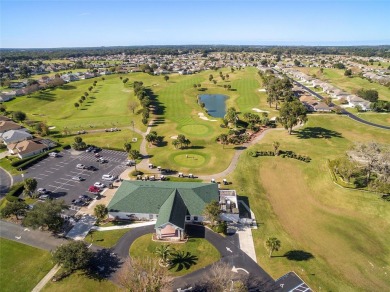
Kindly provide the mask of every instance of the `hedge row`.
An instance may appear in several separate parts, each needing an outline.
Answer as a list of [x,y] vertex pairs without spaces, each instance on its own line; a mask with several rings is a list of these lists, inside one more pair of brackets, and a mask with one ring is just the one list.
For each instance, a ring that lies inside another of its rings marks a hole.
[[42,154],[39,154],[32,156],[18,160],[15,161],[10,164],[14,167],[17,167],[22,164],[30,160],[35,158],[36,157],[40,156]]
[[[285,158],[291,158],[306,162],[310,162],[311,160],[311,158],[310,157],[297,154],[292,151],[280,151],[279,154],[280,157]],[[264,156],[275,156],[275,152],[273,151],[249,151],[249,153],[248,154],[253,157]]]
[[10,189],[6,196],[6,200],[10,202],[18,201],[20,199],[18,198],[23,192],[24,188],[24,184],[23,182],[19,182],[21,183],[14,184]]
[[22,170],[34,164],[38,161],[42,159],[43,158],[47,157],[49,152],[45,152],[45,153],[40,154],[37,156],[32,157],[31,159],[19,165],[18,164],[18,169],[22,169]]

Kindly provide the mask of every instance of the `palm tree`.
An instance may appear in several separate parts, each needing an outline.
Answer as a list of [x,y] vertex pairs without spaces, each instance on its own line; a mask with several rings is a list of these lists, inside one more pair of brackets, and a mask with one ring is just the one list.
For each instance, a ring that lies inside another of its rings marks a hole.
[[76,108],[76,109],[80,106],[79,103],[75,102],[77,103],[74,103],[74,105]]
[[37,180],[33,178],[28,178],[24,180],[24,190],[27,195],[31,196],[32,194],[35,190],[37,186]]
[[266,241],[266,246],[269,251],[270,251],[269,256],[270,257],[272,257],[272,252],[274,251],[278,251],[281,246],[281,241],[274,237],[270,238],[269,237]]
[[224,145],[226,145],[228,141],[228,135],[226,134],[222,134],[218,136],[217,140],[223,145],[223,149],[224,149]]
[[131,143],[129,142],[125,142],[124,145],[124,149],[128,154],[131,149]]
[[172,249],[170,245],[160,245],[160,246],[156,248],[155,252],[160,258],[161,263],[164,265],[168,265],[170,261],[169,258],[169,257],[172,253],[175,250],[173,249]]
[[275,156],[278,156],[279,152],[278,150],[280,146],[280,143],[278,141],[274,141],[273,144]]
[[136,168],[136,158],[137,160],[140,155],[140,152],[136,150],[130,150],[129,155],[130,158],[135,161],[134,168],[135,166],[135,171],[137,171]]

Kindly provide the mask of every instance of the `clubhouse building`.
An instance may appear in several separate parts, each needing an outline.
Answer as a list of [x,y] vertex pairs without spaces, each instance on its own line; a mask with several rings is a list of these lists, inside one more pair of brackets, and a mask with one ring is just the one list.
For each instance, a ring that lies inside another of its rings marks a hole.
[[203,222],[203,215],[205,206],[213,201],[218,201],[222,212],[220,216],[221,220],[237,222],[239,219],[238,204],[235,190],[219,190],[217,183],[177,182],[153,181],[126,181],[122,182],[108,206],[109,216],[110,218],[142,221],[147,220],[156,220],[155,228],[156,232],[156,238],[162,240],[175,240],[179,241],[184,239],[184,233],[186,224]]

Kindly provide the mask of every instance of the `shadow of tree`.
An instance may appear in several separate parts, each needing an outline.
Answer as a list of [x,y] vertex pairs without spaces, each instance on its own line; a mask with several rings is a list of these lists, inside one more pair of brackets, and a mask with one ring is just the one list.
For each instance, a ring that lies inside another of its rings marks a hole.
[[111,252],[109,249],[103,249],[94,253],[89,263],[88,267],[85,271],[85,275],[90,278],[100,280],[105,278],[109,278],[121,265],[121,261],[119,257]]
[[341,133],[331,130],[320,127],[308,127],[298,131],[294,131],[298,138],[303,139],[318,138],[322,138],[329,139],[333,137],[342,138],[342,137]]
[[64,90],[71,90],[76,89],[76,87],[72,85],[69,85],[65,84],[67,85],[62,85],[60,88]]
[[286,252],[283,256],[287,258],[288,260],[297,261],[307,261],[314,258],[314,256],[310,253],[305,251],[299,250],[293,250]]
[[181,251],[177,251],[173,256],[171,263],[170,269],[172,269],[176,267],[176,271],[180,271],[184,269],[188,270],[190,267],[196,264],[198,260],[198,256],[193,255],[189,252]]

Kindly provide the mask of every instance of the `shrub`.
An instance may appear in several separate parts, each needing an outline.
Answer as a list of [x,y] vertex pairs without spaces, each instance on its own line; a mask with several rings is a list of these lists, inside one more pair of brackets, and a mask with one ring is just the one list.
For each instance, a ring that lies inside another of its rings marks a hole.
[[47,156],[48,156],[49,151],[44,153],[40,154],[37,156],[36,156],[29,160],[19,165],[18,166],[19,169],[24,169],[32,165],[43,158]]
[[142,175],[145,174],[143,172],[138,170],[135,170],[131,172],[132,177],[133,176]]

